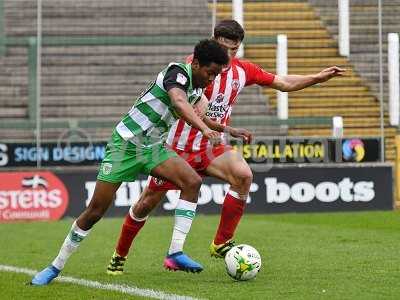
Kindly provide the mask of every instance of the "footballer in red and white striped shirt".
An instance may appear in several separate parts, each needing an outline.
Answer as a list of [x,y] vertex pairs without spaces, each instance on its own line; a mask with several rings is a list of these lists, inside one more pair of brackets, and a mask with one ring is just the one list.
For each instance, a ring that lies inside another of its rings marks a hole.
[[[225,69],[222,73],[218,75],[212,84],[207,87],[204,94],[208,100],[208,109],[205,115],[212,120],[217,122],[223,126],[228,126],[233,106],[238,96],[245,86],[256,84],[262,86],[270,86],[274,80],[275,75],[267,72],[263,70],[258,66],[250,62],[242,60],[236,58],[232,58],[229,67]],[[187,152],[204,151],[211,146],[210,142],[204,137],[200,131],[192,127],[181,119],[175,123],[170,130],[167,142],[173,149],[179,150]],[[229,45],[227,47],[231,46],[235,47],[237,44]]]
[[[233,20],[223,20],[214,29],[214,37],[219,43],[227,48],[230,58],[230,63],[224,71],[215,78],[214,82],[208,86],[198,106],[199,114],[206,107],[204,121],[210,129],[250,141],[251,135],[247,130],[229,127],[229,119],[237,97],[244,87],[254,84],[265,86],[286,92],[300,90],[309,86],[326,81],[334,77],[342,75],[345,70],[335,66],[327,68],[316,74],[278,76],[265,71],[258,66],[250,62],[235,58],[237,52],[244,37],[244,31],[240,24]],[[242,216],[252,180],[252,172],[245,160],[228,145],[221,144],[214,147],[199,131],[183,121],[179,119],[170,131],[167,143],[199,173],[203,175],[216,177],[230,183],[230,188],[224,199],[219,226],[210,247],[211,256],[223,257],[233,244],[232,239],[236,228]],[[124,261],[134,238],[142,227],[148,215],[163,198],[169,189],[176,189],[173,184],[150,176],[148,185],[141,195],[139,201],[131,207],[125,219],[117,246],[112,260]],[[123,265],[118,265],[118,273],[122,273]]]

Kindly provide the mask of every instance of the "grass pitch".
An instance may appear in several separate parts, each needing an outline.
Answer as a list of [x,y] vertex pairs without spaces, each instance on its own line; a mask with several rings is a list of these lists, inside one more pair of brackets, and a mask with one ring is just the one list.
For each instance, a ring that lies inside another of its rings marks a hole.
[[[244,282],[234,282],[225,272],[223,260],[209,258],[208,247],[219,221],[219,216],[197,216],[186,243],[185,251],[204,265],[205,269],[201,274],[189,274],[182,272],[168,272],[162,268],[163,259],[169,246],[173,223],[173,217],[151,217],[136,240],[126,265],[126,272],[123,276],[113,277],[106,274],[105,270],[115,245],[123,219],[106,219],[99,222],[77,252],[70,259],[61,275],[108,283],[120,284],[198,298],[219,299],[399,299],[400,291],[400,212],[369,212],[364,213],[244,215],[236,235],[237,242],[251,244],[261,253],[263,266],[261,271],[255,280]],[[39,270],[50,263],[57,253],[73,220],[64,220],[59,222],[43,223],[0,224],[0,264]],[[61,282],[54,282],[45,287],[33,287],[24,284],[32,278],[28,275],[0,271],[0,299],[143,299],[139,297],[111,291],[94,289]]]

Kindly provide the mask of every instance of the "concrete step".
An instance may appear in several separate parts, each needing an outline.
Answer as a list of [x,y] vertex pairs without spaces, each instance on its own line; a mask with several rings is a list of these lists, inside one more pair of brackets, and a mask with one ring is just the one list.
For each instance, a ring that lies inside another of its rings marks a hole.
[[[64,18],[68,16],[72,18],[86,18],[94,20],[94,21],[99,18],[107,18],[111,23],[111,20],[119,18],[133,18],[137,19],[146,18],[151,18],[157,15],[162,17],[177,18],[181,19],[190,18],[193,16],[193,11],[196,11],[196,18],[201,19],[211,19],[211,11],[203,8],[189,7],[180,8],[175,6],[165,7],[156,7],[153,5],[150,7],[121,7],[117,9],[116,6],[110,9],[109,7],[92,7],[82,8],[60,9],[54,8],[49,9],[43,6],[42,13],[43,19],[47,19],[56,21],[57,18]],[[19,9],[5,9],[5,20],[18,20],[22,21],[31,20],[36,18],[37,11],[36,7],[28,9],[27,8]]]
[[[352,55],[351,53],[351,58],[361,63],[365,62],[366,63],[371,63],[378,64],[379,62],[379,53],[353,53]],[[387,53],[382,53],[382,58],[385,63],[387,63]]]
[[297,39],[301,38],[308,39],[315,39],[320,38],[325,39],[329,38],[329,35],[326,29],[309,29],[311,30],[305,29],[284,29],[278,30],[270,29],[260,30],[256,30],[250,29],[252,30],[246,30],[246,35],[249,36],[274,36],[280,34],[286,34],[289,40],[290,39]]
[[[288,39],[288,49],[295,48],[329,48],[334,47],[332,48],[337,48],[337,43],[331,39],[330,38],[311,39],[307,38],[305,39],[298,38],[300,39],[293,38],[292,39]],[[276,49],[276,44],[252,44],[246,43],[245,46],[246,50],[248,48],[254,49],[261,48],[267,48]]]
[[[351,2],[351,6],[376,6],[377,4],[375,0],[352,0]],[[331,1],[321,0],[309,0],[310,3],[314,5],[322,6],[324,7],[337,6],[337,3]],[[385,7],[394,5],[392,6],[400,5],[400,0],[383,0],[382,3]]]
[[236,115],[253,115],[268,114],[268,112],[267,105],[263,104],[257,104],[249,105],[243,104],[245,105],[238,105],[238,106],[234,108],[235,114]]
[[94,106],[87,106],[87,105],[79,107],[69,106],[47,106],[43,107],[41,111],[43,117],[51,117],[55,118],[58,117],[67,118],[72,117],[81,118],[104,117],[111,118],[111,117],[116,119],[121,118],[126,114],[130,107],[112,106],[104,106],[100,107]]
[[292,20],[290,23],[286,20],[272,20],[267,19],[259,21],[253,20],[245,21],[244,27],[248,30],[258,30],[265,29],[270,30],[274,30],[305,29],[310,29],[314,30],[319,29],[323,29],[322,23],[318,20]]
[[[190,55],[193,51],[195,45],[157,45],[157,40],[153,40],[155,44],[146,46],[142,45],[132,46],[113,45],[107,46],[83,46],[47,47],[43,47],[42,52],[43,56],[50,55],[59,55],[63,56],[74,55],[78,55],[83,57],[87,56],[96,55],[127,55],[135,57],[135,56],[166,55],[173,57],[184,55]],[[10,54],[19,54],[20,48],[14,48]],[[26,53],[22,54],[26,56]]]
[[[351,24],[350,29],[351,36],[352,35],[362,34],[364,35],[366,34],[378,36],[379,32],[379,27],[375,24],[371,23],[373,24]],[[400,32],[400,24],[396,23],[397,24],[383,24],[382,28],[382,32],[386,37],[387,33],[394,32]],[[337,25],[333,25],[329,27],[335,32],[338,32]]]
[[[337,57],[339,51],[335,48],[288,48],[288,58],[299,57],[317,57],[315,56],[322,57]],[[276,58],[277,52],[276,54],[276,49],[264,48],[260,48],[256,49],[245,49],[245,56],[250,59],[257,58]]]
[[[335,65],[345,67],[349,66],[347,59],[340,57],[317,57],[313,58],[293,58],[288,61],[289,68],[294,67],[319,67],[324,68]],[[265,66],[275,66],[275,59],[269,58],[256,58],[251,61],[257,64]]]
[[66,76],[71,75],[103,76],[108,76],[121,75],[133,77],[134,76],[144,76],[148,78],[153,77],[161,70],[160,66],[156,65],[152,66],[147,65],[142,67],[138,66],[129,66],[98,65],[100,66],[92,65],[82,65],[60,66],[50,66],[52,65],[42,68],[42,76],[57,76],[62,75]]
[[[364,12],[350,13],[350,26],[356,25],[369,24],[378,24],[378,15],[377,10],[373,12]],[[337,8],[333,9],[335,13],[327,15],[322,16],[321,18],[324,23],[329,26],[338,24]],[[382,21],[383,25],[398,25],[397,14],[398,13],[394,12],[391,13],[389,12],[384,16]]]
[[93,88],[93,86],[83,85],[79,86],[79,90],[75,85],[70,86],[68,85],[43,87],[42,92],[44,96],[59,96],[92,95],[115,95],[115,94],[131,96],[133,99],[139,95],[147,86],[147,84],[133,86],[128,84],[126,85],[121,85],[121,84],[117,86],[113,85],[99,85]]
[[0,118],[2,118],[4,120],[9,119],[20,118],[24,118],[28,116],[27,113],[27,108],[25,107],[2,107],[0,110]]
[[[343,119],[344,123],[344,128],[353,127],[379,127],[380,125],[380,119],[377,117],[373,117],[353,118],[346,118],[346,117]],[[387,118],[385,118],[385,124],[389,123],[388,122]]]
[[[289,99],[296,98],[308,98],[315,97],[313,98],[324,97],[335,97],[340,93],[341,96],[347,98],[352,97],[356,97],[371,96],[370,91],[369,93],[368,87],[362,86],[358,86],[354,87],[337,87],[315,88],[310,87],[299,91],[289,93]],[[268,96],[276,94],[276,91],[269,89],[265,89],[265,92]]]
[[19,96],[13,95],[8,95],[3,96],[2,94],[2,96],[0,99],[0,106],[1,108],[6,107],[23,107],[27,108],[28,106],[28,96],[26,95],[17,95]]
[[[245,13],[252,12],[258,12],[262,11],[269,12],[274,12],[297,11],[295,12],[304,11],[310,11],[311,9],[308,3],[304,3],[288,2],[262,2],[258,3],[256,2],[244,3],[244,9]],[[231,12],[231,3],[217,3],[217,12]]]
[[[353,99],[349,98],[345,98],[339,97],[341,98],[295,98],[290,100],[289,105],[291,108],[314,107],[341,107],[345,106],[351,109],[357,109],[357,107],[378,105],[378,102],[373,97],[365,98]],[[272,106],[276,105],[276,97],[269,99]]]
[[[194,27],[180,25],[175,27],[172,29],[166,26],[162,27],[123,27],[125,28],[117,27],[109,27],[105,26],[103,27],[95,26],[92,28],[55,27],[43,28],[43,35],[50,36],[133,36],[131,35],[140,36],[163,35],[171,35],[171,31],[176,35],[191,35],[209,37],[209,30],[205,30],[204,27],[192,26]],[[29,26],[10,27],[5,29],[8,36],[15,36],[19,37],[34,36],[36,31],[36,29]]]
[[47,76],[43,77],[43,88],[54,86],[75,86],[77,89],[81,86],[85,85],[89,86],[94,89],[99,85],[107,86],[112,85],[144,85],[154,79],[154,76],[137,76],[115,75],[112,76],[106,75],[101,76],[97,75],[68,75],[58,74],[58,76]]
[[[333,133],[331,128],[321,129],[315,129],[311,128],[311,129],[307,128],[299,129],[289,128],[289,135],[294,136],[329,136]],[[370,127],[372,128],[345,128],[344,133],[344,137],[361,137],[380,136],[380,129]],[[385,128],[385,135],[391,136],[395,136],[396,129],[390,128]]]
[[[379,63],[377,62],[360,62],[353,56],[355,55],[350,55],[351,59],[355,62],[355,69],[360,71],[358,72],[364,76],[368,76],[368,74],[377,74],[379,71]],[[383,70],[387,70],[387,64],[383,64]]]
[[[27,67],[27,57],[21,58],[23,57],[8,56],[6,57],[1,57],[0,60],[0,65],[2,68]],[[10,71],[13,69],[9,69]]]
[[147,56],[139,55],[141,56],[123,55],[115,56],[93,55],[84,57],[76,56],[51,56],[47,55],[42,58],[42,64],[45,66],[49,65],[52,66],[82,66],[87,65],[124,66],[131,65],[129,66],[146,65],[157,65],[162,68],[166,67],[170,62],[175,61],[185,61],[186,55],[178,56],[180,55],[160,55],[156,56],[152,55]]
[[[353,13],[364,12],[377,13],[377,6],[371,6],[361,5],[363,6],[350,5],[350,10],[353,15]],[[384,15],[387,13],[399,12],[400,11],[399,7],[395,6],[382,6],[382,14]],[[328,15],[332,12],[332,8],[330,7],[325,7],[321,6],[317,8],[319,13],[324,15]]]
[[[250,12],[248,11],[244,14],[244,18],[245,22],[250,21],[256,21],[271,20],[269,21],[278,20],[288,20],[290,21],[299,20],[303,21],[308,20],[317,20],[317,16],[315,14],[312,10],[306,10],[304,11],[254,11]],[[232,15],[231,11],[226,11],[222,12],[218,11],[218,19],[231,19]]]
[[[62,28],[75,28],[76,30],[83,29],[90,29],[94,27],[114,27],[118,28],[139,27],[144,28],[150,27],[157,28],[165,26],[169,26],[172,28],[183,25],[190,27],[204,26],[204,18],[194,18],[189,15],[172,18],[168,16],[159,15],[155,24],[154,19],[145,16],[139,17],[126,16],[110,17],[112,16],[106,17],[97,16],[94,18],[82,17],[78,17],[75,15],[70,14],[60,17],[54,18],[43,18],[42,23],[43,29],[49,30],[52,26],[62,31]],[[36,15],[35,18],[29,19],[25,19],[11,18],[7,20],[6,25],[9,26],[21,26],[22,24],[25,26],[31,25],[32,26],[36,26]],[[311,23],[316,21],[307,21]],[[254,23],[251,21],[250,25]]]
[[22,97],[27,95],[28,94],[28,90],[26,86],[0,86],[0,98],[7,97]]
[[[352,44],[350,47],[350,55],[352,55],[360,53],[379,53],[379,48],[378,44],[371,44],[365,43],[367,44],[363,44],[359,43],[361,44]],[[382,45],[382,49],[383,53],[387,53],[387,43],[385,43]]]
[[307,108],[297,108],[289,110],[289,115],[293,117],[312,116],[322,116],[326,117],[335,116],[358,116],[362,117],[367,116],[379,116],[379,107],[373,106],[368,107],[358,107],[357,110],[346,107],[342,107],[328,108],[330,107],[322,108],[315,107]]

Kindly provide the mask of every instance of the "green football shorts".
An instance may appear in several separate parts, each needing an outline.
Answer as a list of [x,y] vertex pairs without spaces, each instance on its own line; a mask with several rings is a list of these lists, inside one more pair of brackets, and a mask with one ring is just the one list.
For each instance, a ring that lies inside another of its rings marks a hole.
[[132,142],[126,141],[114,130],[110,141],[107,145],[106,148],[105,156],[100,166],[97,178],[99,180],[112,183],[127,182],[133,181],[137,178],[138,174],[150,174],[151,170],[171,157],[175,157],[178,155],[173,151],[165,148],[163,144],[157,144],[153,146],[142,147],[134,145]]

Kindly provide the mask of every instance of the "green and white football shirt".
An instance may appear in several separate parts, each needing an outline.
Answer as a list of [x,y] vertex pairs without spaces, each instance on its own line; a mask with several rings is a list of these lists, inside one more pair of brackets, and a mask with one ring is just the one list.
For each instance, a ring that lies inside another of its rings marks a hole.
[[191,64],[174,63],[170,63],[167,68],[161,71],[157,77],[143,93],[139,97],[128,113],[119,123],[116,127],[116,130],[123,139],[131,142],[137,146],[150,147],[160,143],[164,143],[170,128],[180,117],[174,108],[164,84],[165,75],[170,69],[174,68],[180,71],[174,73],[176,83],[185,87],[188,100],[190,104],[194,105],[200,98],[203,92],[202,88],[193,88],[192,81],[192,77]]

